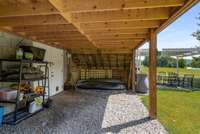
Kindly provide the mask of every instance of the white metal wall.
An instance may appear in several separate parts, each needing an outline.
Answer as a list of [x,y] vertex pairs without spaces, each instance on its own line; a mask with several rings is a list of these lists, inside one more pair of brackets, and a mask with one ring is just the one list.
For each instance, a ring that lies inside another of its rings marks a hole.
[[49,67],[50,73],[50,95],[54,95],[62,91],[63,91],[64,80],[63,76],[64,76],[63,72],[64,68],[64,55],[63,57],[64,51],[61,49],[59,49],[42,44],[41,43],[33,42],[33,46],[35,46],[37,47],[46,49],[45,59],[43,60],[51,62],[52,64],[51,63]]
[[[63,58],[64,58],[63,54],[64,54],[63,50],[48,46],[47,45],[35,42],[31,42],[26,40],[22,42],[26,42],[26,44],[27,44],[46,49],[46,51],[45,60],[53,63],[50,67],[50,95],[54,95],[62,91],[63,91],[63,86],[64,82],[63,75],[64,63]],[[5,33],[1,33],[0,31],[0,58],[15,58],[16,46],[17,43],[22,40],[22,38]],[[59,90],[56,90],[57,89]]]

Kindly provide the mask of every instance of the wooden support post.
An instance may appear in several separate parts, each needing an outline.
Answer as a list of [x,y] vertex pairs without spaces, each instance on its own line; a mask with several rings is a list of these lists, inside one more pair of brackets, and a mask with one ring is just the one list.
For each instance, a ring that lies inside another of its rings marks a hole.
[[132,79],[131,81],[132,83],[132,89],[135,93],[136,88],[135,90],[136,86],[135,83],[136,85],[136,70],[135,57],[135,49],[133,49],[132,58],[132,72],[131,70],[132,77],[131,75]]
[[131,60],[130,65],[128,77],[128,90],[131,90],[131,85],[132,87],[131,83],[132,77],[131,73],[132,75],[132,62]]
[[156,80],[156,76],[157,72],[156,74],[157,60],[157,35],[154,29],[151,29],[150,34],[150,39],[149,56],[149,103],[150,101],[149,108],[149,112],[150,118],[155,119],[157,115],[157,97]]

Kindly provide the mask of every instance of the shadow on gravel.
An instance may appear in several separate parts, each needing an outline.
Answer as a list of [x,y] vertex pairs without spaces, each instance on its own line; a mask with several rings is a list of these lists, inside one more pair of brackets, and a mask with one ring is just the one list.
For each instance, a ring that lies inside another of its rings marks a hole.
[[120,131],[120,130],[130,127],[142,124],[150,121],[151,119],[148,117],[146,117],[138,120],[134,120],[123,124],[115,125],[110,127],[104,128],[101,130],[105,133],[110,132],[115,133],[119,133]]

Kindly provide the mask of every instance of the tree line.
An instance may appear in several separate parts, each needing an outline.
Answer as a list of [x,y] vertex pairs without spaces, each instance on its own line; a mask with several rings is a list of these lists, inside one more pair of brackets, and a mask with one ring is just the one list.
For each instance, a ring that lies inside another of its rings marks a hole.
[[[177,62],[176,58],[174,58],[169,56],[165,56],[159,55],[161,56],[157,56],[157,66],[160,67],[169,67],[173,68],[177,66]],[[188,61],[182,58],[179,59],[178,63],[180,68],[192,67],[195,68],[200,68],[200,57],[192,57],[194,58],[190,61],[192,62],[186,62]],[[149,66],[149,58],[147,55],[142,62],[142,65],[145,66]]]
[[[171,68],[176,67],[177,64],[177,60],[175,58],[168,56],[164,56],[160,55],[158,56],[157,57],[157,66],[160,67],[173,67]],[[186,66],[186,60],[185,60],[181,58],[180,60],[179,58],[179,67],[181,68],[185,68]],[[142,65],[147,66],[149,66],[149,58],[147,55],[142,62]]]

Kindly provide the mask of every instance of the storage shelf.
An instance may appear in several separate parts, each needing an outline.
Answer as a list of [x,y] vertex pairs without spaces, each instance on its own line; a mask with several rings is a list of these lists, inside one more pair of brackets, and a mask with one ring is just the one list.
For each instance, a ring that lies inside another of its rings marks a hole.
[[[21,109],[20,102],[24,103],[25,100],[26,104],[30,103],[32,98],[35,98],[40,96],[43,97],[43,102],[42,102],[44,105],[44,102],[46,90],[47,78],[49,84],[49,74],[48,63],[50,62],[42,61],[27,60],[7,59],[0,59],[0,63],[7,62],[19,63],[19,78],[17,79],[7,79],[1,78],[0,82],[12,82],[17,83],[20,85],[24,82],[37,82],[38,80],[38,85],[41,84],[41,80],[42,82],[42,87],[45,87],[44,90],[43,94],[30,93],[26,93],[23,95],[28,97],[28,99],[20,100],[19,93],[20,91],[19,86],[17,90],[18,94],[16,100],[6,101],[0,101],[0,102],[5,103],[10,103],[15,104],[15,107],[14,112],[11,113],[5,116],[4,117],[4,123],[14,125],[22,121],[43,110],[44,108],[42,104],[42,109],[34,113],[29,113],[28,110],[28,105],[24,105],[22,104],[23,109]],[[27,64],[26,63],[30,65],[30,67],[32,67],[34,62],[40,69],[43,68],[44,68],[44,76],[42,76],[37,78],[23,79],[26,78],[22,75],[25,74],[33,74],[31,73],[23,73],[23,64]],[[2,70],[2,64],[0,64],[1,68]]]
[[26,96],[34,96],[35,98],[38,97],[43,96],[43,94],[29,93],[26,93],[26,94],[23,95]]
[[3,101],[5,100],[0,100],[0,103],[16,103],[16,100],[11,100]]
[[[31,79],[23,79],[20,81],[25,82],[38,81],[44,80],[49,78],[45,77],[47,78],[43,77],[43,78],[39,78]],[[18,80],[14,80],[8,79],[6,80],[5,78],[4,80],[0,80],[0,82],[19,82],[19,78]]]
[[11,113],[4,117],[4,121],[3,122],[4,124],[15,125],[28,118],[39,112],[43,111],[44,109],[43,108],[33,113],[26,112],[28,111],[26,109],[18,111],[16,115],[16,122],[13,117],[14,115],[14,113]]
[[23,60],[13,59],[0,59],[0,61],[14,62],[18,62],[27,63],[35,63],[46,64],[49,62],[45,61],[39,61],[33,60],[29,60],[21,59]]

